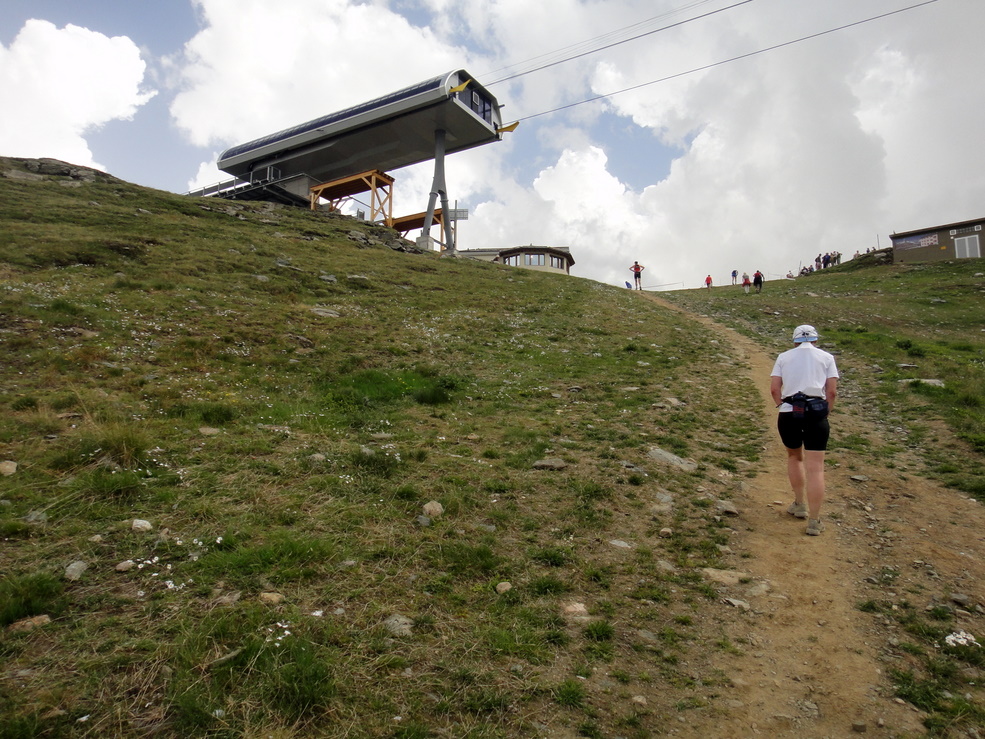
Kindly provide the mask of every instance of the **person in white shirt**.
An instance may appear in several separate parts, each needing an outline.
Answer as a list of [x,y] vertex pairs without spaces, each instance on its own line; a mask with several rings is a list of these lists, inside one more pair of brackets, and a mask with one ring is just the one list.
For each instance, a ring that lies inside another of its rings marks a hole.
[[787,451],[788,475],[795,500],[786,511],[794,517],[808,520],[806,534],[818,536],[824,528],[820,513],[825,494],[824,473],[824,458],[830,430],[827,414],[833,408],[837,393],[838,372],[833,355],[816,347],[818,333],[814,327],[804,324],[794,329],[793,340],[797,347],[779,354],[771,373],[771,395],[779,410],[777,425],[780,437]]

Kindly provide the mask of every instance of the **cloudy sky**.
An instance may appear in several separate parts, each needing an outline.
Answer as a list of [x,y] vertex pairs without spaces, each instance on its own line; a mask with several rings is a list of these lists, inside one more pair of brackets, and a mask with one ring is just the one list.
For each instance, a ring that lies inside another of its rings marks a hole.
[[[577,276],[622,285],[634,259],[645,265],[643,285],[653,289],[697,288],[708,272],[721,285],[733,268],[778,277],[823,253],[889,246],[888,234],[985,216],[985,60],[978,30],[985,27],[985,0],[945,0],[402,0],[0,0],[0,156],[51,157],[100,168],[137,184],[178,192],[224,179],[213,163],[223,149],[463,67],[504,102],[503,120],[522,122],[504,141],[448,157],[448,196],[471,213],[458,232],[460,249],[539,244],[571,247]],[[393,171],[395,215],[426,208],[431,164]]]

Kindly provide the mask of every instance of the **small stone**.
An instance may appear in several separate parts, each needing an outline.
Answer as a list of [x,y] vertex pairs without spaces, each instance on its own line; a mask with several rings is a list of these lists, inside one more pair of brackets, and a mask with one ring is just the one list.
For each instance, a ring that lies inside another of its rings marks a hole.
[[732,501],[724,500],[718,500],[715,505],[718,512],[727,515],[736,516],[740,515],[738,509]]
[[78,559],[66,567],[64,574],[66,578],[71,581],[78,581],[84,572],[88,567],[87,563]]
[[968,595],[960,593],[952,593],[948,596],[952,602],[960,606],[966,607],[970,605],[972,599]]
[[539,460],[533,464],[533,469],[559,471],[564,469],[568,466],[563,460],[556,458],[549,458],[540,460]]
[[120,562],[114,567],[115,571],[120,572],[127,572],[131,570],[136,566],[136,562],[133,560],[127,560]]
[[431,526],[432,520],[427,516],[421,515],[416,517],[415,521],[417,525],[423,528]]
[[676,566],[670,562],[666,560],[657,560],[657,565],[659,569],[665,572],[676,574],[677,570]]
[[740,609],[744,611],[749,611],[751,607],[747,602],[742,600],[731,598],[725,598],[724,601],[727,604]]
[[311,463],[316,464],[320,464],[325,462],[327,458],[324,454],[318,453],[312,453],[308,458]]
[[503,594],[507,592],[512,589],[511,583],[505,581],[497,584],[495,589],[498,594]]
[[221,433],[221,430],[213,427],[200,427],[198,430],[202,435],[209,436],[217,435]]
[[659,536],[663,538],[668,538],[673,535],[673,531],[670,527],[666,527],[659,530]]
[[260,601],[268,605],[280,605],[285,599],[285,595],[275,592],[262,592],[259,596]]
[[609,543],[614,547],[627,549],[632,548],[632,545],[624,541],[620,540],[611,540]]
[[866,722],[862,721],[856,721],[852,723],[852,731],[858,733],[867,733],[867,726]]
[[10,476],[16,473],[18,466],[16,462],[10,461],[6,461],[0,462],[0,475],[6,476]]
[[738,585],[742,579],[746,579],[750,577],[749,573],[738,571],[734,571],[711,568],[702,568],[701,571],[706,577],[714,582],[725,585],[730,586]]
[[384,626],[392,635],[400,637],[412,635],[412,631],[413,621],[406,617],[395,613],[386,619]]
[[439,502],[433,500],[426,503],[423,507],[423,511],[425,515],[433,519],[441,516],[444,512],[443,505]]
[[868,476],[862,475],[854,475],[850,477],[850,479],[857,482],[864,482],[869,480]]
[[572,602],[563,606],[562,613],[569,619],[575,621],[587,621],[589,618],[588,610],[584,603],[578,602]]
[[8,631],[15,632],[23,632],[30,631],[36,628],[47,624],[51,622],[50,616],[46,615],[39,615],[33,617],[22,619],[11,624],[7,627]]
[[25,521],[29,523],[45,523],[48,519],[47,513],[43,511],[31,510],[24,518]]
[[133,531],[142,532],[150,532],[153,528],[152,524],[149,521],[140,519],[134,519],[132,522],[131,527]]
[[643,706],[647,706],[647,701],[645,697],[640,695],[635,695],[637,696],[632,696],[631,701],[632,702]]
[[102,543],[103,539],[102,535],[97,534],[90,537],[89,537],[88,541],[92,543]]

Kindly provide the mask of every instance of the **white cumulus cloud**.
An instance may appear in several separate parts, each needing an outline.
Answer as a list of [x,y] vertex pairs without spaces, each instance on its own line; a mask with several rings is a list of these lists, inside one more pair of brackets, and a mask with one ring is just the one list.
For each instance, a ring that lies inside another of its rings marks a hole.
[[86,135],[109,121],[131,118],[156,92],[140,90],[146,68],[138,47],[127,37],[110,37],[73,25],[60,28],[45,20],[28,20],[8,48],[0,47],[0,97],[3,101],[3,112],[0,116],[0,154],[9,156],[57,158],[81,165],[98,167],[86,141]]

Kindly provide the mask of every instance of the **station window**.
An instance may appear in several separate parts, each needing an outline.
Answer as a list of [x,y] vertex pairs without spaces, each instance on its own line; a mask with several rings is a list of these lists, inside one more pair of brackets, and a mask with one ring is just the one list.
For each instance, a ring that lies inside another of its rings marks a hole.
[[545,254],[524,254],[524,263],[529,266],[545,266]]
[[504,263],[508,265],[516,266],[520,266],[519,255],[512,255],[514,256],[509,256],[504,259]]
[[470,95],[469,99],[471,109],[488,123],[492,123],[492,103],[487,97],[475,90],[468,91],[464,94]]
[[551,255],[550,258],[550,267],[558,269],[565,269],[564,260],[560,257]]

